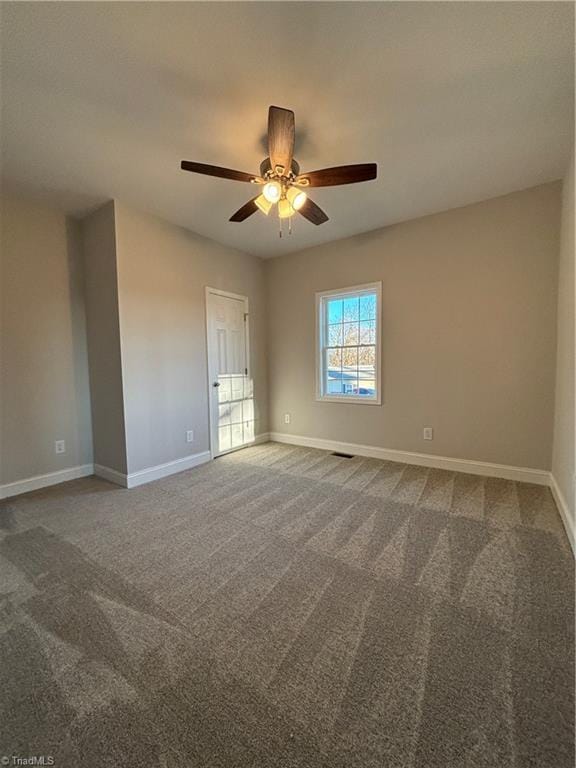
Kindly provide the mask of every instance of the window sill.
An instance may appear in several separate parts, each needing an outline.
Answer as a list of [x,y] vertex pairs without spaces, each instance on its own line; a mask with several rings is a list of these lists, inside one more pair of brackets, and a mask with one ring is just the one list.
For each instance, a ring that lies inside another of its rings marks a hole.
[[350,395],[336,396],[332,395],[330,396],[316,395],[316,401],[321,402],[341,403],[348,404],[380,405],[381,405],[381,397],[373,398],[367,398],[363,396],[356,396]]

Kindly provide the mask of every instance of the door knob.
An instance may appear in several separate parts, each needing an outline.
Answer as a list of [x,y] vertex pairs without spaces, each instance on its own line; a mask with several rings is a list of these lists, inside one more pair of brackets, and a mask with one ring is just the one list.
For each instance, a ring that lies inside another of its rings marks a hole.
[[218,387],[220,386],[220,382],[214,382],[213,385],[213,387]]

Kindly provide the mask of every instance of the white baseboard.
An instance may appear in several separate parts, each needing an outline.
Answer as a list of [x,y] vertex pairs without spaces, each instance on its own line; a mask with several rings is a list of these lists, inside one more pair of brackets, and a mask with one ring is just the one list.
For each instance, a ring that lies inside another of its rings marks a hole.
[[127,488],[127,475],[104,465],[96,464],[94,466],[94,474],[113,483]]
[[95,469],[91,463],[28,478],[0,486],[0,499],[4,499],[64,482],[92,475]]
[[550,487],[574,554],[576,557],[576,532],[574,528],[574,522],[565,499],[553,475],[549,471],[484,462],[459,459],[382,448],[281,433],[271,432],[269,437],[272,441],[325,450],[336,451],[379,459],[449,470],[536,484]]
[[550,472],[550,488],[558,509],[566,531],[567,536],[572,548],[573,553],[576,555],[576,532],[574,529],[574,520],[568,508],[567,503],[559,486],[553,474]]
[[211,460],[210,451],[206,451],[195,454],[128,474],[121,473],[108,467],[96,464],[94,470],[95,474],[116,484],[130,489],[192,468]]
[[550,482],[550,475],[549,471],[507,465],[437,456],[356,444],[281,433],[271,432],[269,437],[272,441],[332,451],[336,451],[384,460],[486,476],[531,483],[548,486]]
[[[161,464],[128,474],[122,473],[109,467],[98,464],[88,464],[30,478],[0,486],[0,499],[7,498],[74,479],[89,476],[94,474],[113,483],[122,487],[133,488],[200,465],[211,460],[210,451],[205,451],[173,461]],[[266,443],[270,438],[268,433],[260,433],[250,445]]]
[[127,479],[127,487],[131,488],[157,480],[182,471],[188,470],[211,460],[211,456],[209,451],[205,451],[200,453],[195,454],[173,461],[158,465],[136,472],[128,474]]

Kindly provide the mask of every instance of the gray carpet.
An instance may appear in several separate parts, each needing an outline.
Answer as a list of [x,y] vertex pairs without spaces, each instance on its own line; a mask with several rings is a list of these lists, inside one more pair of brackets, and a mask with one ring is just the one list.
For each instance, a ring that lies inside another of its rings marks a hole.
[[4,504],[0,532],[0,755],[53,756],[56,766],[99,768],[133,766],[180,768],[572,768],[574,764],[574,570],[569,546],[549,491],[541,487],[372,460],[336,458],[324,452],[270,443],[233,454],[201,467],[128,492],[93,477],[23,496]]

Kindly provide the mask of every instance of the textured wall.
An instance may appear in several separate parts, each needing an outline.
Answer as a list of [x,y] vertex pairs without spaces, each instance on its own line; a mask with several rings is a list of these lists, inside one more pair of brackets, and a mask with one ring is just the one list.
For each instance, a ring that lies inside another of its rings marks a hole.
[[[82,277],[78,224],[57,211],[6,194],[1,201],[1,381],[1,443],[0,450],[1,484],[8,483],[92,462],[92,445]],[[57,455],[54,450],[54,440],[66,440],[66,453]]]
[[[411,221],[268,261],[270,418],[273,431],[453,457],[544,469],[551,466],[554,397],[560,184],[555,182],[470,206]],[[383,320],[382,338],[383,406],[316,402],[315,397],[315,292],[382,280]],[[426,425],[435,429],[434,442],[422,442],[422,429]],[[283,413],[292,413],[291,425],[283,424]]]

